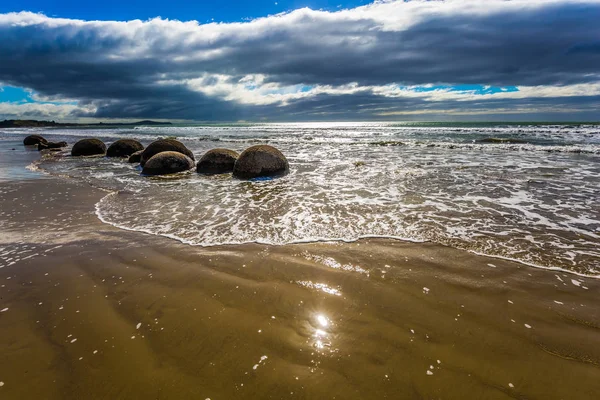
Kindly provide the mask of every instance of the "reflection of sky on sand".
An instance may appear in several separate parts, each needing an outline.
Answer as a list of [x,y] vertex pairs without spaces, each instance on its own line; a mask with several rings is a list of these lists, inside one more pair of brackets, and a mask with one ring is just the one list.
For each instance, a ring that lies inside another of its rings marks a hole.
[[26,167],[31,163],[40,158],[40,154],[35,148],[23,146],[22,141],[15,141],[12,140],[0,142],[0,182],[13,181],[27,179],[38,179],[45,176],[41,174],[33,171]]

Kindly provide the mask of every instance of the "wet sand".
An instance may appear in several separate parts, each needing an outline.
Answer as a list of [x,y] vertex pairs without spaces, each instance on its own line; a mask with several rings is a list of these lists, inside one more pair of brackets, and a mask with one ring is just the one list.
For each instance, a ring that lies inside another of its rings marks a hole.
[[0,183],[0,364],[0,399],[471,399],[596,399],[600,390],[600,285],[598,280],[561,272],[542,270],[428,243],[422,244],[380,239],[346,243],[317,243],[285,246],[249,245],[202,248],[185,245],[166,238],[119,230],[101,223],[94,213],[94,203],[107,193],[73,181],[51,178]]

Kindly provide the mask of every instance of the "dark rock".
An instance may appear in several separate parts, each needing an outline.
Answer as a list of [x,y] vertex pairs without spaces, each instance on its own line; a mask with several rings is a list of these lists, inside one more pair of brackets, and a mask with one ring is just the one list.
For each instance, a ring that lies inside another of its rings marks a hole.
[[138,141],[133,139],[121,139],[112,143],[108,148],[106,153],[107,157],[128,157],[134,153],[143,150],[144,146]]
[[233,171],[235,163],[239,156],[239,154],[232,150],[219,148],[215,149],[212,149],[205,153],[198,163],[197,166],[197,172],[205,174],[216,174],[229,173]]
[[171,151],[164,151],[166,152],[161,152],[151,157],[145,164],[142,171],[142,175],[162,175],[175,173],[189,170],[194,167],[194,161],[186,155],[179,152]]
[[287,173],[289,169],[288,161],[282,153],[274,147],[267,145],[257,145],[249,148],[242,152],[235,164],[233,174],[235,177],[246,179],[259,177],[283,175]]
[[380,142],[375,142],[371,143],[372,145],[381,146],[404,146],[405,144],[405,143],[398,141],[378,141]]
[[39,143],[37,147],[38,147],[38,151],[44,150],[47,149],[60,149],[60,148],[68,146],[67,142],[62,141],[64,142],[53,142]]
[[516,144],[524,144],[528,143],[527,141],[519,139],[513,138],[486,138],[478,141],[480,143],[488,143],[497,144],[501,143]]
[[130,163],[139,163],[141,159],[141,156],[143,152],[143,150],[141,150],[134,153],[129,156],[128,161]]
[[23,143],[26,146],[32,146],[37,145],[40,143],[47,143],[47,140],[43,137],[39,135],[30,135],[24,138]]
[[146,147],[143,152],[140,161],[140,165],[143,167],[148,160],[155,155],[159,153],[169,151],[173,151],[181,153],[187,156],[193,160],[195,160],[193,153],[184,145],[180,142],[174,139],[160,139],[155,141]]
[[71,156],[80,156],[103,155],[106,153],[106,147],[104,143],[100,140],[95,138],[89,139],[83,139],[77,142],[73,147],[71,151]]

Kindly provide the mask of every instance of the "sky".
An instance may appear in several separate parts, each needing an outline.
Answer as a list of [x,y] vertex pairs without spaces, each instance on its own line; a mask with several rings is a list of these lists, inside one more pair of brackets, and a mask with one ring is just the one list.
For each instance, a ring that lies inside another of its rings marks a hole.
[[1,0],[0,5],[0,119],[44,119],[60,121],[140,120],[144,119],[209,122],[258,121],[367,121],[371,120],[476,121],[600,121],[600,0],[494,0],[332,1],[326,0],[193,2],[177,0],[106,0],[92,4],[69,0]]

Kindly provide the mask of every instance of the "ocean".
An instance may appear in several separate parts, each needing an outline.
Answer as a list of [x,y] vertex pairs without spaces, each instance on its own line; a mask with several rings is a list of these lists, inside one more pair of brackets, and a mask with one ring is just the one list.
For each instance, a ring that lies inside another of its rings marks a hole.
[[[138,167],[123,160],[103,158],[71,158],[67,152],[45,156],[28,167],[68,179],[82,180],[93,186],[107,190],[107,195],[96,204],[96,215],[104,222],[123,229],[168,237],[191,245],[204,246],[249,243],[283,244],[323,241],[353,241],[368,237],[382,237],[418,242],[432,242],[480,254],[513,260],[536,267],[561,270],[589,276],[600,276],[600,124],[411,123],[286,123],[158,126],[129,128],[11,129],[0,132],[0,140],[17,145],[25,135],[36,132],[52,140],[65,140],[71,145],[81,138],[97,137],[108,143],[120,138],[136,138],[146,145],[158,138],[175,137],[192,150],[198,161],[205,151],[219,147],[241,151],[254,144],[269,144],[281,150],[290,162],[290,173],[283,177],[265,181],[237,180],[230,175],[204,176],[192,171],[172,177],[142,177]],[[10,155],[6,145],[2,157]]]

